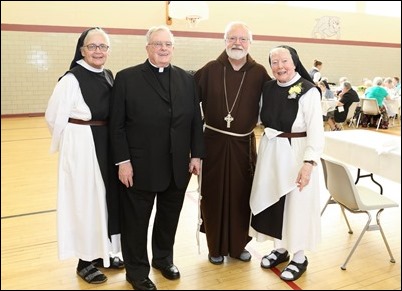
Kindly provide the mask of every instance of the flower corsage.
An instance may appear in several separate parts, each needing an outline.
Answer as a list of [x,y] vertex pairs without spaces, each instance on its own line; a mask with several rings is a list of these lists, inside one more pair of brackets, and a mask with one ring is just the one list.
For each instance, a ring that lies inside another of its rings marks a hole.
[[299,96],[302,91],[302,82],[299,82],[299,83],[291,87],[288,92],[289,94],[287,98],[290,99],[294,99],[298,96]]

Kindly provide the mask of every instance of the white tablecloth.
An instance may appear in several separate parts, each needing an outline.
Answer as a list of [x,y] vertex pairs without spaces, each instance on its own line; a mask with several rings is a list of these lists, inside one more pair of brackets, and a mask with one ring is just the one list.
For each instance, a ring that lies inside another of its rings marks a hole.
[[321,100],[322,114],[322,115],[326,116],[328,111],[334,111],[337,103],[337,100],[335,99],[328,100],[325,99]]
[[325,132],[325,138],[324,157],[327,156],[368,172],[381,176],[399,183],[401,182],[401,140],[399,136],[372,131],[355,129],[356,130],[349,130]]

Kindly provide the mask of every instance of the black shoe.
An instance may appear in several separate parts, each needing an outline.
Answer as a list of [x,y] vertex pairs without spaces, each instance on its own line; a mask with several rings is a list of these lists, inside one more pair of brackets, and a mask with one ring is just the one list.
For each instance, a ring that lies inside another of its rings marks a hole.
[[103,283],[107,281],[107,277],[92,264],[90,264],[90,265],[84,268],[82,268],[79,272],[77,268],[77,274],[84,280],[88,283],[94,284],[98,284]]
[[134,280],[130,279],[126,274],[126,279],[132,286],[135,290],[157,290],[157,289],[154,283],[147,277],[143,279],[139,280]]
[[[302,263],[297,263],[293,261],[291,261],[288,265],[281,273],[280,278],[285,281],[294,281],[300,278],[305,271],[306,271],[308,265],[308,261],[306,256],[305,259],[306,260]],[[284,272],[290,272],[292,276],[291,278],[285,277],[283,275]],[[297,268],[298,271],[294,270],[293,268],[289,268],[290,264],[291,265]]]
[[177,267],[173,264],[164,267],[160,267],[153,263],[152,262],[152,267],[157,269],[160,270],[163,276],[168,279],[171,280],[179,279],[180,277],[180,273]]
[[244,262],[248,262],[250,261],[252,257],[250,253],[251,252],[248,252],[245,248],[240,255],[241,256],[235,258]]
[[[125,266],[123,261],[117,256],[113,257],[109,257],[110,263],[109,269],[123,269]],[[96,267],[101,268],[105,268],[103,263],[103,259],[102,258],[98,258],[98,259],[92,261],[93,265]]]
[[[278,250],[272,250],[271,253],[263,257],[261,261],[261,266],[262,268],[269,269],[274,267],[281,263],[288,261],[290,257],[287,250],[286,252],[282,254],[277,251]],[[276,259],[270,258],[269,259],[270,254],[274,254],[277,258]],[[269,263],[269,265],[264,264],[263,260],[266,259],[267,259]]]
[[223,256],[213,257],[208,254],[208,258],[210,262],[211,263],[215,265],[218,265],[223,264],[224,260],[224,257]]

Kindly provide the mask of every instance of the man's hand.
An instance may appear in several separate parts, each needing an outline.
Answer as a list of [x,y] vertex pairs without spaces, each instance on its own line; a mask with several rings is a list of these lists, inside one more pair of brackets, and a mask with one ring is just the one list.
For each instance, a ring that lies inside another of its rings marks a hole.
[[118,172],[119,180],[128,188],[132,186],[133,186],[133,169],[130,161],[127,161],[127,162],[120,164],[119,163],[119,168]]
[[201,172],[201,160],[198,158],[191,158],[189,165],[189,172],[195,175],[199,175]]

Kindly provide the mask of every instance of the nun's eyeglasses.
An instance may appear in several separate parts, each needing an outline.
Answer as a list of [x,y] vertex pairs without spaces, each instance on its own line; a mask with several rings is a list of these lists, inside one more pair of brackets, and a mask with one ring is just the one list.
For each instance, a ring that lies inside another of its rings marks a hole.
[[96,50],[98,47],[101,52],[107,52],[109,48],[109,46],[105,44],[95,45],[97,44],[90,44],[85,46],[89,51],[96,51]]

